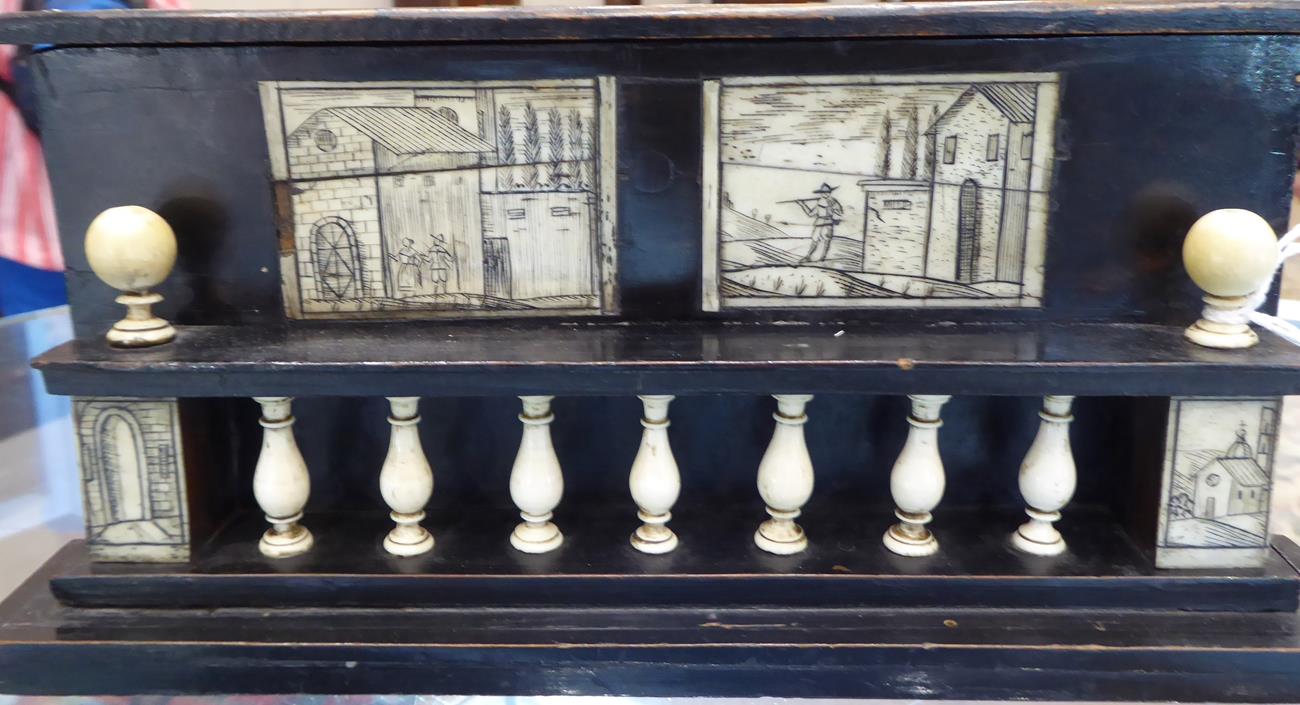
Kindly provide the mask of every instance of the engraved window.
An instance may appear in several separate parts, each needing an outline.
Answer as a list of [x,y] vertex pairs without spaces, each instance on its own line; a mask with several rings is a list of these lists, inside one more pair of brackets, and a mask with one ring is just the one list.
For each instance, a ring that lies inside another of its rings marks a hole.
[[1000,135],[996,134],[989,134],[986,145],[986,161],[996,161],[999,159],[1000,145]]
[[522,208],[516,208],[514,209],[507,209],[506,213],[509,220],[521,220],[526,218],[526,210]]
[[311,233],[312,249],[312,258],[319,289],[317,293],[318,298],[340,300],[361,296],[360,265],[360,252],[358,242],[351,223],[340,217],[327,217],[314,225]]
[[913,204],[910,200],[902,199],[891,199],[889,200],[884,200],[882,205],[885,210],[909,210]]
[[338,139],[335,133],[328,129],[317,129],[313,135],[316,146],[321,150],[327,152],[334,151],[338,145]]
[[1208,475],[1206,479],[1206,484],[1211,487],[1217,486],[1219,483],[1221,478],[1217,473],[1213,473]]
[[577,214],[570,208],[566,206],[556,206],[550,208],[550,214],[554,217],[570,217]]
[[943,153],[943,164],[954,164],[956,160],[957,139],[957,135],[952,135],[945,138]]
[[1021,153],[1021,159],[1028,160],[1032,158],[1033,140],[1033,132],[1024,134],[1021,138],[1021,145],[1020,149]]
[[459,119],[458,115],[454,109],[445,106],[437,109],[437,112],[444,118],[454,123],[458,123]]

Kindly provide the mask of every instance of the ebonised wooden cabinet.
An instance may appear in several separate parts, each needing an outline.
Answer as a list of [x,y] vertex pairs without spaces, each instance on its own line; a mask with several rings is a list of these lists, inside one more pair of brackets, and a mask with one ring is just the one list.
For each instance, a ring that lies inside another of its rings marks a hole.
[[[1243,207],[1283,226],[1294,170],[1298,13],[1284,2],[1020,3],[560,10],[471,9],[350,13],[59,13],[0,17],[0,41],[55,45],[33,56],[77,338],[36,359],[51,392],[75,396],[89,539],[69,545],[0,608],[0,691],[37,693],[427,692],[1282,701],[1300,697],[1296,546],[1265,532],[1281,395],[1300,393],[1300,349],[1269,333],[1248,350],[1210,350],[1183,338],[1200,305],[1179,254],[1187,229],[1208,210]],[[154,311],[176,325],[176,340],[152,348],[114,349],[103,334],[122,313],[88,261],[81,234],[103,209],[134,204],[156,210],[175,233],[178,258]],[[435,476],[423,523],[436,541],[430,552],[399,558],[383,545],[398,506],[380,477],[407,417],[380,397],[423,398],[417,449]],[[1029,555],[1011,543],[1031,494],[1016,471],[1051,424],[1073,441],[1035,472],[1074,487],[1055,525],[1069,548],[1058,556]],[[669,520],[629,497],[628,474],[647,444],[664,452],[663,425],[635,396],[673,395],[668,433],[678,479],[657,464],[651,490],[677,482]],[[531,555],[510,542],[519,509],[564,533],[559,548]],[[797,522],[807,548],[779,556],[754,535],[766,519]],[[901,556],[880,537],[893,523],[939,537],[933,556]],[[312,545],[289,558],[265,555],[266,513],[287,536],[305,526]],[[307,500],[276,515],[260,485],[268,465]],[[681,542],[662,556],[637,550],[628,535],[661,520]],[[552,518],[543,495],[553,446],[565,489]],[[522,432],[546,443],[516,452]]]

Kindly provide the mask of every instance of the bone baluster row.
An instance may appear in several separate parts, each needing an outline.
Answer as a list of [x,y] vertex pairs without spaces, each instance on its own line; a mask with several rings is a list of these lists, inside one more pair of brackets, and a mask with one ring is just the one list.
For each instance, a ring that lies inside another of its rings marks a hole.
[[[761,550],[780,555],[798,554],[808,547],[808,537],[796,521],[814,489],[814,471],[804,432],[811,395],[775,395],[774,433],[758,468],[757,485],[769,516],[756,530],[753,541]],[[884,532],[883,546],[901,556],[919,557],[937,553],[940,543],[928,526],[945,490],[945,474],[938,442],[942,407],[951,397],[937,395],[911,395],[908,436],[891,472],[890,487],[899,521]],[[313,535],[300,521],[311,490],[308,470],[294,439],[290,397],[256,397],[262,411],[263,441],[253,480],[255,498],[271,525],[259,542],[260,552],[275,559],[305,553],[313,546]],[[1044,396],[1039,430],[1020,468],[1019,482],[1029,518],[1011,537],[1011,546],[1030,554],[1050,556],[1065,552],[1065,542],[1054,525],[1074,492],[1076,471],[1068,436],[1073,396]],[[563,472],[551,440],[551,396],[522,396],[521,440],[510,478],[510,494],[523,519],[510,534],[510,544],[522,553],[552,552],[564,543],[564,534],[551,519],[564,494]],[[419,440],[418,397],[389,397],[390,445],[378,479],[394,525],[382,544],[394,556],[416,556],[432,550],[436,539],[420,524],[434,488],[434,474]],[[666,554],[678,547],[678,537],[668,525],[682,485],[670,444],[668,411],[673,395],[643,395],[642,439],[628,479],[640,523],[629,539],[634,549],[649,554]]]

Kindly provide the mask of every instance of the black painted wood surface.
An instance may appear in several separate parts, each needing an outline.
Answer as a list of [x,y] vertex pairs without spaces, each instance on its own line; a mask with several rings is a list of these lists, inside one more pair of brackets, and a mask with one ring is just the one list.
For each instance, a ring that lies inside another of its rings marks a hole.
[[[1204,351],[1180,338],[1200,304],[1178,258],[1187,225],[1213,207],[1246,207],[1283,226],[1293,177],[1300,16],[1288,2],[1238,3],[1032,3],[513,11],[28,15],[0,19],[0,40],[63,43],[34,59],[78,341],[40,361],[56,393],[187,397],[186,438],[223,438],[198,474],[215,485],[213,524],[251,505],[250,479],[260,436],[252,394],[297,394],[297,433],[313,476],[306,523],[318,531],[319,551],[291,562],[258,562],[255,519],[226,527],[188,570],[87,567],[81,546],[70,549],[0,607],[0,693],[424,692],[1300,701],[1300,623],[1294,613],[1240,612],[1294,608],[1294,546],[1290,571],[1177,574],[1149,567],[1155,501],[1136,501],[1159,475],[1161,403],[1132,396],[1269,394],[1300,390],[1300,355],[1269,337],[1253,351]],[[401,81],[595,77],[618,80],[620,320],[593,324],[295,324],[285,321],[279,291],[275,215],[257,80]],[[1042,310],[700,313],[700,81],[727,75],[957,72],[1060,71],[1062,92]],[[183,326],[179,342],[153,351],[108,351],[100,336],[122,311],[88,267],[79,241],[98,211],[128,202],[155,208],[176,227],[181,249],[159,313]],[[1075,425],[1079,511],[1061,522],[1074,551],[1049,566],[1005,551],[1002,541],[1020,519],[1014,473],[1037,425],[1038,394],[1080,394]],[[571,545],[533,563],[506,548],[511,511],[483,509],[478,523],[455,524],[455,512],[501,503],[518,433],[515,394],[534,392],[594,398],[558,399],[554,432],[569,490],[557,516]],[[954,393],[939,440],[950,482],[934,526],[950,551],[920,567],[883,555],[878,534],[890,523],[887,473],[906,432],[903,399],[852,394]],[[815,401],[807,430],[819,487],[804,516],[815,550],[784,565],[744,541],[762,514],[752,476],[771,429],[769,392],[834,392]],[[439,478],[430,512],[442,553],[393,566],[374,549],[384,525],[376,478],[386,445],[383,394],[437,396],[420,431]],[[673,434],[685,484],[674,525],[686,542],[663,573],[622,545],[635,523],[625,481],[638,436],[636,392],[676,392]],[[161,604],[200,595],[207,609],[96,609],[58,606],[45,585],[56,573],[61,596],[89,603]],[[451,606],[377,609],[410,598],[411,583],[432,586],[421,599]],[[677,604],[655,603],[648,581],[680,581]],[[749,576],[744,607],[729,592],[723,568]],[[473,600],[496,579],[514,586],[487,608]],[[791,594],[798,579],[823,584],[807,598]],[[210,607],[224,598],[259,608]],[[336,525],[328,512],[360,512]],[[245,582],[225,594],[222,575]],[[1021,580],[1003,591],[991,576]],[[450,574],[478,576],[451,587]]]
[[618,394],[808,393],[1010,395],[1056,394],[1138,396],[1300,394],[1300,349],[1264,331],[1261,345],[1244,351],[1209,350],[1184,340],[1182,326],[1088,324],[761,326],[463,325],[402,323],[384,325],[260,327],[181,327],[175,343],[146,350],[116,350],[100,339],[69,342],[35,359],[52,394],[147,396],[483,396],[529,394],[591,395]]
[[1296,611],[1300,582],[1295,569],[1274,553],[1263,568],[1226,571],[1158,571],[1107,510],[1073,504],[1061,526],[1070,551],[1054,558],[1027,556],[1009,546],[1010,533],[1024,520],[1024,512],[942,508],[932,528],[941,539],[941,553],[927,558],[904,558],[888,552],[879,541],[891,514],[853,501],[823,502],[799,521],[810,536],[810,549],[796,556],[770,556],[753,545],[752,535],[762,514],[737,511],[720,497],[703,503],[697,496],[675,511],[671,525],[682,543],[674,553],[655,557],[637,552],[627,539],[638,523],[626,502],[568,502],[558,517],[566,541],[556,552],[532,556],[513,550],[506,541],[518,514],[507,507],[459,502],[425,521],[437,540],[432,553],[401,559],[386,554],[380,542],[391,526],[385,512],[306,515],[316,542],[310,553],[289,559],[268,559],[259,553],[256,542],[267,525],[259,512],[248,512],[199,549],[189,565],[92,564],[68,548],[50,588],[62,603],[84,607],[502,607],[517,606],[624,607],[628,606],[767,607],[1118,609],[1205,611]]
[[[1292,613],[1194,613],[1114,610],[641,608],[351,609],[84,609],[59,606],[45,585],[61,564],[54,560],[0,606],[0,691],[17,694],[264,693],[437,693],[677,696],[801,696],[899,698],[1292,702],[1300,699],[1300,617]],[[1278,545],[1295,560],[1295,547],[1284,540]]]
[[[159,314],[181,325],[284,326],[271,178],[257,83],[264,80],[464,80],[614,76],[618,82],[618,251],[622,320],[639,322],[728,321],[796,321],[905,323],[986,321],[1191,323],[1200,311],[1199,292],[1182,270],[1180,248],[1188,226],[1202,213],[1220,207],[1248,208],[1284,228],[1290,201],[1297,92],[1293,57],[1300,37],[1244,36],[1125,36],[1035,39],[927,39],[498,43],[380,46],[213,46],[62,48],[37,57],[48,161],[68,268],[69,293],[78,339],[98,338],[122,314],[113,292],[90,272],[81,245],[84,228],[102,209],[131,202],[160,211],[179,233],[179,262],[163,287]],[[805,73],[930,73],[954,72],[1057,71],[1063,75],[1042,309],[957,309],[704,313],[700,311],[701,225],[701,80],[718,76]]]
[[1019,1],[995,3],[932,2],[901,5],[755,7],[750,5],[692,7],[472,8],[335,12],[105,12],[0,14],[0,42],[99,45],[267,44],[603,40],[614,39],[691,39],[924,37],[1041,37],[1152,34],[1271,34],[1300,33],[1300,17],[1289,0],[1210,1],[1166,0],[1091,2],[1085,0]]

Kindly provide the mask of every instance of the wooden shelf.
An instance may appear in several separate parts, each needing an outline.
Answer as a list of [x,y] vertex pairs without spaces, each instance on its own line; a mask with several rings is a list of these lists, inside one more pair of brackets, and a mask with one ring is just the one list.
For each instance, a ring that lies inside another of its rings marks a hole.
[[646,393],[808,393],[1014,395],[1065,394],[1102,396],[1279,395],[1300,393],[1300,350],[1265,332],[1260,346],[1239,352],[1204,349],[1182,339],[1182,327],[1136,324],[773,325],[536,325],[356,324],[283,327],[181,327],[175,342],[150,350],[113,350],[101,339],[66,342],[36,359],[50,393],[89,396],[167,397],[318,396],[493,396],[522,394],[611,395]]
[[385,511],[309,514],[304,520],[317,541],[310,553],[289,559],[267,559],[256,546],[266,524],[260,513],[248,512],[197,549],[190,564],[125,564],[65,563],[51,585],[55,595],[65,603],[86,607],[453,607],[601,607],[722,605],[761,607],[1150,609],[1192,611],[1296,611],[1300,581],[1296,570],[1275,554],[1263,568],[1228,571],[1158,571],[1110,513],[1098,507],[1072,506],[1060,526],[1071,550],[1055,558],[1026,556],[1010,548],[1009,535],[1024,519],[1023,509],[943,508],[932,527],[943,545],[939,555],[920,559],[895,556],[883,547],[879,537],[892,518],[887,508],[848,498],[820,502],[800,519],[811,539],[810,549],[795,556],[772,556],[754,547],[752,534],[760,516],[717,511],[727,500],[717,497],[674,510],[673,523],[682,545],[670,555],[650,556],[634,551],[627,538],[637,522],[630,501],[569,502],[556,517],[567,537],[558,551],[540,555],[522,554],[509,546],[506,538],[517,519],[516,508],[454,505],[431,513],[427,523],[438,541],[429,555],[399,559],[384,553],[380,542],[391,526]]
[[[324,693],[334,694],[459,692],[491,695],[774,696],[793,697],[1300,702],[1300,617],[1293,613],[1192,613],[1144,610],[1047,610],[847,608],[789,607],[780,609],[731,607],[427,608],[233,609],[83,609],[59,605],[46,585],[62,569],[86,559],[78,541],[48,563],[0,606],[0,692],[43,695]],[[1296,560],[1294,544],[1279,546]]]

